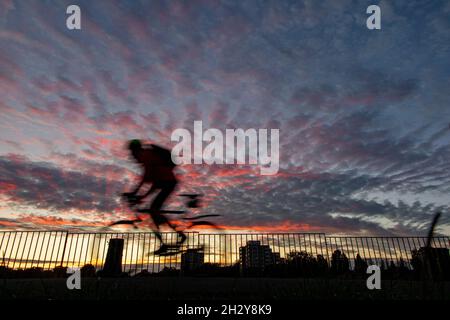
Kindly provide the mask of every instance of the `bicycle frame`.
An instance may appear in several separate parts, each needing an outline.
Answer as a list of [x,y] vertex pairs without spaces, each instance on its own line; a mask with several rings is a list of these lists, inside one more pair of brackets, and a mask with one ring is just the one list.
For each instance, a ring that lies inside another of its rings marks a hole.
[[[184,231],[192,228],[196,226],[201,226],[203,225],[212,227],[212,228],[220,230],[221,228],[215,224],[209,221],[205,220],[198,220],[201,219],[219,216],[221,215],[216,214],[210,214],[198,215],[193,217],[189,217],[189,210],[159,210],[159,214],[168,214],[185,215],[180,219],[191,222],[188,226],[179,231]],[[136,208],[141,203],[135,195],[122,194],[121,196],[126,200],[128,206],[136,215],[136,219],[130,220],[121,220],[113,223],[108,226],[112,226],[121,224],[125,224],[132,225],[137,229],[136,223],[140,223],[144,221],[136,214],[139,213],[144,213],[152,216],[152,210],[148,208]],[[189,208],[194,208],[198,207],[198,197],[201,195],[195,194],[181,194],[178,196],[188,197],[188,201],[186,205]]]

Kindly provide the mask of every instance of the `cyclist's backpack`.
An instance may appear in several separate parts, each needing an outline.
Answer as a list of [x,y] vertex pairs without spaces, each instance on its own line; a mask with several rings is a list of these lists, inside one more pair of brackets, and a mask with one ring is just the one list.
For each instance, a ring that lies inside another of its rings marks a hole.
[[176,165],[173,161],[172,159],[171,152],[168,150],[164,148],[154,144],[150,144],[150,147],[151,145],[153,151],[161,158],[165,166],[172,168],[176,167]]

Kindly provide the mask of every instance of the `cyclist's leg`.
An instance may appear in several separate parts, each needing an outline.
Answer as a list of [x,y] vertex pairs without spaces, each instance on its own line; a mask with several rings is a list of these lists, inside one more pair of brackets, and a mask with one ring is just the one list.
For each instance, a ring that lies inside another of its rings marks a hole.
[[158,184],[158,188],[160,188],[160,191],[152,202],[150,207],[151,215],[158,231],[156,233],[159,240],[163,243],[161,235],[159,231],[159,226],[165,224],[169,226],[172,229],[177,232],[181,239],[180,243],[184,242],[186,237],[182,231],[177,231],[176,227],[170,221],[165,215],[160,213],[160,211],[164,203],[170,195],[174,190],[177,184],[176,181],[165,182]]
[[158,227],[163,224],[168,224],[173,230],[173,226],[170,223],[168,219],[164,215],[160,213],[161,208],[166,200],[174,190],[176,185],[176,182],[172,183],[160,183],[154,187],[160,189],[160,190],[150,205],[150,209],[152,217],[155,223]]
[[161,225],[166,223],[167,219],[167,218],[160,214],[156,212],[153,212],[149,214],[151,215],[151,216],[155,226],[154,233],[156,237],[159,241],[160,243],[160,247],[153,253],[155,254],[159,254],[163,253],[167,251],[168,247],[164,242],[163,237],[162,239],[162,234],[160,231],[160,227]]

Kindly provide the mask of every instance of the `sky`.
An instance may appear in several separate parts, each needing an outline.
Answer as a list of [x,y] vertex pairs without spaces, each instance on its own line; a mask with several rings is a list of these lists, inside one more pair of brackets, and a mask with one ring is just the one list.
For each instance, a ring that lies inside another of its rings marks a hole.
[[[195,192],[205,194],[202,212],[222,215],[216,221],[230,231],[287,232],[324,232],[330,234],[368,235],[425,235],[433,214],[440,209],[443,213],[438,232],[450,234],[450,94],[450,2],[446,1],[152,1],[23,1],[1,0],[0,10],[0,230],[96,230],[112,221],[132,216],[117,194],[132,189],[140,170],[125,150],[126,140],[137,138],[171,148],[175,143],[170,141],[171,132],[179,127],[193,131],[193,121],[202,120],[204,128],[280,129],[280,170],[275,176],[261,176],[257,167],[249,165],[182,165],[176,169],[180,182],[177,192]],[[76,3],[81,9],[81,30],[67,30],[66,7]],[[366,8],[373,3],[381,7],[381,30],[368,30]],[[180,208],[180,200],[173,196],[168,208]]]

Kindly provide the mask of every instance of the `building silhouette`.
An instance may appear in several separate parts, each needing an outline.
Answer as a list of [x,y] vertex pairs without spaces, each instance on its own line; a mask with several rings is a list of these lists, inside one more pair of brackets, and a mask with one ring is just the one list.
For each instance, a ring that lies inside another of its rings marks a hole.
[[181,271],[187,272],[192,271],[198,269],[204,265],[204,253],[205,252],[194,249],[187,249],[187,251],[181,254]]
[[122,259],[124,247],[124,239],[118,238],[113,238],[109,241],[107,254],[102,272],[101,273],[102,276],[107,276],[113,277],[122,275]]
[[247,242],[245,246],[239,248],[239,255],[242,269],[250,269],[263,271],[266,267],[275,264],[281,260],[279,253],[273,253],[269,245],[262,245],[260,241],[252,241]]

